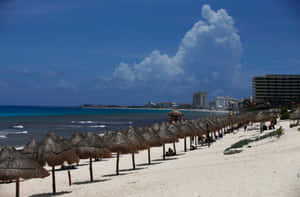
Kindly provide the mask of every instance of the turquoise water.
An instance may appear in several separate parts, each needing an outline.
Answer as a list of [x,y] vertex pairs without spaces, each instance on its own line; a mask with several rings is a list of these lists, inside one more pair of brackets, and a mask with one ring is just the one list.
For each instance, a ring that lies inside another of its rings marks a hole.
[[69,107],[52,107],[20,106],[0,106],[0,117],[26,116],[44,116],[65,115],[95,115],[116,114],[137,113],[164,113],[171,110],[167,110],[137,109],[125,109],[97,108],[91,108]]

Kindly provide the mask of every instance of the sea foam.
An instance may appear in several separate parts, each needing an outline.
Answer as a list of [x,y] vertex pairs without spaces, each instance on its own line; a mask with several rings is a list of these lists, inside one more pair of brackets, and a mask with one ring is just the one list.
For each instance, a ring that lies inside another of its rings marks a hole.
[[[88,121],[90,120],[86,121],[78,121],[79,124],[92,124],[96,122],[92,121]],[[72,122],[73,122],[73,121],[72,120]]]
[[105,125],[93,125],[88,127],[92,128],[104,128],[108,126]]
[[25,127],[22,125],[16,125],[12,127],[18,129],[23,129]]

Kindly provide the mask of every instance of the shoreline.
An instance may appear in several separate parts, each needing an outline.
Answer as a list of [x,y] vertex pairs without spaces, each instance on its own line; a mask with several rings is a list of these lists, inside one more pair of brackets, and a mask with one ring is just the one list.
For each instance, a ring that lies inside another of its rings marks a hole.
[[119,109],[121,110],[126,109],[143,110],[151,110],[156,111],[154,110],[160,111],[158,110],[165,111],[170,111],[174,110],[185,111],[190,112],[188,111],[205,112],[210,112],[219,113],[217,112],[224,113],[229,113],[232,111],[226,110],[219,110],[203,109],[186,109],[164,108],[142,108],[144,107],[139,108],[135,108],[121,107],[82,107],[80,108],[87,109]]

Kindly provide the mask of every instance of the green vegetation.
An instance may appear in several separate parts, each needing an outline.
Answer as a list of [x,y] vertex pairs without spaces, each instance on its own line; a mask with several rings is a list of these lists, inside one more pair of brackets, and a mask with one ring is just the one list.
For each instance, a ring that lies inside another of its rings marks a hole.
[[300,128],[298,128],[298,131],[300,131]]
[[290,115],[290,113],[289,113],[287,108],[281,108],[280,117],[281,120],[284,120],[289,119]]
[[[280,126],[280,128],[274,131],[255,138],[244,139],[237,142],[230,146],[231,147],[226,148],[224,152],[230,151],[232,149],[242,148],[243,147],[249,144],[249,143],[258,141],[271,137],[276,137],[278,138],[282,136],[283,134],[283,130]],[[299,128],[298,130],[300,131]]]

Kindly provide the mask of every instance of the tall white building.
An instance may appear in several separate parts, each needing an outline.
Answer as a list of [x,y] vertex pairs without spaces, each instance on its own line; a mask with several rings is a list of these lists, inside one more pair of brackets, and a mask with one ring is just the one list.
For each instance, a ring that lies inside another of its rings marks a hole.
[[207,92],[196,92],[195,94],[194,92],[193,99],[193,107],[200,107],[202,108],[207,107]]
[[216,108],[217,109],[223,109],[236,108],[238,106],[239,100],[231,97],[229,96],[226,96],[222,97],[216,97],[216,102],[215,100]]

